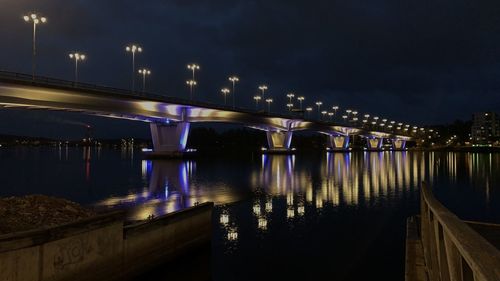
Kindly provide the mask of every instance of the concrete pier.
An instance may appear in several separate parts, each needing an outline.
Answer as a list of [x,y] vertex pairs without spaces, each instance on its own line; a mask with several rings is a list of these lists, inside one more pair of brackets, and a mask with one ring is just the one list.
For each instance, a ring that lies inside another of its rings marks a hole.
[[340,135],[328,135],[328,141],[327,146],[328,144],[327,150],[330,151],[349,151],[350,138],[347,134],[346,136]]
[[290,154],[295,151],[291,148],[291,143],[293,132],[291,131],[281,131],[268,131],[266,132],[268,144],[268,149],[263,151],[263,153],[274,154]]

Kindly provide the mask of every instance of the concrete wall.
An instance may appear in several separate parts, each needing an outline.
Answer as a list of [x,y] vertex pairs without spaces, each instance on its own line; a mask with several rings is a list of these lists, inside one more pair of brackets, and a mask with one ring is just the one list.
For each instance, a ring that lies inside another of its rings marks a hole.
[[163,263],[174,258],[178,255],[209,242],[211,235],[211,216],[213,203],[205,203],[188,209],[166,215],[150,221],[124,227],[124,212],[115,212],[99,216],[79,222],[55,227],[50,229],[43,229],[19,233],[14,233],[0,236],[0,280],[4,281],[87,280],[122,280],[141,273],[155,265]]

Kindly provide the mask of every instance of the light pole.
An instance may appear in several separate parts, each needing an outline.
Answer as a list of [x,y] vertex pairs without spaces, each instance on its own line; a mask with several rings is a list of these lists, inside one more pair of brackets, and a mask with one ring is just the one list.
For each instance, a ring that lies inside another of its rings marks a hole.
[[132,53],[132,90],[134,93],[135,89],[135,53],[141,53],[142,51],[142,47],[139,46],[134,44],[130,44],[132,45],[126,46],[126,51]]
[[334,114],[333,112],[328,112],[329,120],[330,121],[332,121],[332,118]]
[[268,88],[268,86],[266,85],[261,85],[257,88],[262,91],[262,99],[266,98],[265,97],[265,92]]
[[224,104],[225,106],[227,104],[226,100],[227,102],[227,94],[231,93],[229,92],[231,91],[227,88],[222,88],[221,91],[222,95],[223,93],[224,99]]
[[196,64],[192,63],[194,64],[189,64],[187,65],[187,69],[191,70],[192,72],[192,80],[195,80],[195,71],[200,69],[200,66]]
[[291,111],[293,107],[293,104],[291,103],[289,103],[285,106],[287,106],[289,111]]
[[268,98],[269,99],[266,99],[267,104],[268,102],[268,113],[270,113],[270,108],[271,104],[273,101],[273,99],[272,98]]
[[289,103],[292,104],[293,103],[292,100],[295,95],[293,93],[288,93],[290,94],[287,94],[288,99],[289,97]]
[[256,110],[258,110],[258,105],[259,101],[263,98],[261,96],[257,95],[252,98],[255,100],[256,104]]
[[316,104],[318,107],[318,119],[320,119],[320,108],[322,104],[322,102],[321,101],[317,101]]
[[324,116],[322,116],[322,120],[324,120],[326,115],[328,112],[327,111],[323,111],[320,113]]
[[78,63],[80,60],[83,61],[86,59],[86,55],[84,54],[79,53],[75,52],[76,53],[71,53],[69,54],[69,58],[75,61],[75,83],[79,82],[78,81]]
[[193,87],[198,84],[197,83],[195,80],[187,80],[186,83],[190,88],[190,97],[191,101],[193,97]]
[[239,78],[236,76],[231,76],[230,78],[229,76],[229,81],[232,82],[233,98],[233,108],[235,108],[235,86],[236,82],[239,82]]
[[310,112],[314,111],[313,110],[313,108],[311,107],[307,107],[306,110],[307,114],[307,118],[311,117],[310,116]]
[[302,110],[302,104],[305,99],[305,97],[304,96],[300,96],[296,99],[299,101],[300,106],[300,110]]
[[146,76],[148,76],[152,73],[151,72],[149,69],[143,68],[138,70],[138,73],[142,75],[143,81],[143,89],[142,91],[144,94],[145,90],[145,86]]
[[32,77],[33,81],[35,79],[36,59],[36,27],[37,25],[42,23],[46,23],[47,21],[46,17],[38,17],[40,16],[32,12],[32,14],[28,16],[28,15],[23,16],[24,21],[27,22],[32,22],[33,24],[32,45]]

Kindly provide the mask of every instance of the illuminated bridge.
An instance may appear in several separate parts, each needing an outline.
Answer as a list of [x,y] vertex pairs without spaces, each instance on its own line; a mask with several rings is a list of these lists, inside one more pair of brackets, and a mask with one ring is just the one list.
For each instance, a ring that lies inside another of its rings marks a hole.
[[287,115],[260,112],[238,108],[232,108],[209,103],[188,100],[146,93],[140,94],[125,90],[41,77],[36,77],[34,81],[31,75],[0,71],[0,106],[6,108],[20,108],[36,110],[49,110],[75,112],[106,117],[140,121],[150,123],[154,152],[158,154],[181,154],[186,151],[186,146],[191,122],[213,122],[238,124],[267,132],[268,152],[291,152],[291,143],[293,132],[307,130],[318,132],[327,135],[329,149],[336,150],[346,150],[349,146],[350,136],[358,135],[367,139],[367,149],[374,150],[382,149],[383,139],[390,139],[394,149],[405,149],[406,140],[411,140],[411,136],[387,131],[374,131],[358,126],[343,125],[332,122],[324,122],[305,119],[301,116]]

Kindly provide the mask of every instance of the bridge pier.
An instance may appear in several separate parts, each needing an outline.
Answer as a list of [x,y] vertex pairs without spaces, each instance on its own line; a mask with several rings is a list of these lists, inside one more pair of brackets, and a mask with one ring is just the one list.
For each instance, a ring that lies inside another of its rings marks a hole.
[[406,140],[400,139],[392,139],[392,148],[395,150],[405,150],[406,148]]
[[153,145],[153,152],[149,153],[148,156],[159,157],[178,157],[183,156],[186,152],[187,139],[189,134],[190,124],[189,122],[179,122],[175,123],[167,123],[163,124],[157,123],[151,123],[150,126]]
[[383,138],[377,137],[369,137],[371,138],[367,138],[367,149],[373,151],[378,151],[382,150],[383,140]]
[[340,135],[328,135],[328,144],[327,150],[330,151],[348,151],[349,149],[350,138],[347,134],[346,136]]
[[265,153],[284,154],[289,154],[294,152],[291,148],[291,143],[293,132],[291,131],[272,131],[268,130],[267,133],[268,149],[264,151]]

